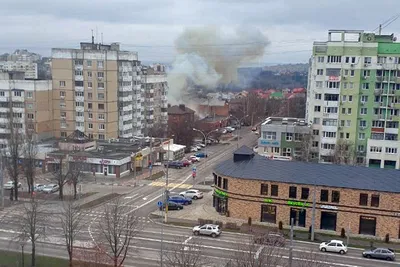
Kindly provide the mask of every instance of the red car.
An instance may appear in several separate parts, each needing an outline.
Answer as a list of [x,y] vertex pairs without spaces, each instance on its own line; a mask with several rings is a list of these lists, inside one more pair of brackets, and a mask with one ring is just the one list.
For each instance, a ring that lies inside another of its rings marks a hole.
[[192,163],[193,162],[186,159],[185,159],[181,161],[184,167],[190,166]]

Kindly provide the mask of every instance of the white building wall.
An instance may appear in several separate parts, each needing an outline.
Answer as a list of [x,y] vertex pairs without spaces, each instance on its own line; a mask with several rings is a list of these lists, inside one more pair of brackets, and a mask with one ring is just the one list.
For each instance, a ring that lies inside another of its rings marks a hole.
[[16,61],[18,62],[10,61],[0,61],[0,71],[15,71],[24,72],[25,74],[25,79],[38,79],[38,70],[37,63],[35,63],[28,61]]
[[[375,160],[380,160],[381,162],[380,168],[384,168],[385,164],[385,160],[391,161],[395,161],[396,163],[396,169],[400,169],[400,141],[381,140],[377,140],[369,139],[368,142],[367,146],[366,163],[368,167],[370,159]],[[374,148],[379,148],[379,151],[378,151]],[[393,150],[396,150],[396,153],[393,153]]]

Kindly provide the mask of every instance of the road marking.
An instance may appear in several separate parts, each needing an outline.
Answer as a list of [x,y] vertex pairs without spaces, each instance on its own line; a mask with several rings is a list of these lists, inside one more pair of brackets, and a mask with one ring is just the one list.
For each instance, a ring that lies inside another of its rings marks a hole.
[[[179,188],[183,188],[188,189],[193,187],[194,186],[190,184],[174,183],[169,183],[168,186],[168,188],[175,188],[173,189]],[[157,181],[155,182],[150,183],[150,186],[159,187],[165,187],[166,185],[166,183],[164,182]]]
[[124,199],[131,199],[138,195],[139,194],[132,194],[134,195],[124,197]]
[[264,246],[260,246],[256,253],[255,252],[254,259],[258,260],[256,259],[259,259],[259,257],[261,253],[264,248]]
[[190,249],[190,247],[185,245],[189,244],[187,243],[194,237],[192,236],[188,237],[183,243],[184,247],[184,251],[186,251]]

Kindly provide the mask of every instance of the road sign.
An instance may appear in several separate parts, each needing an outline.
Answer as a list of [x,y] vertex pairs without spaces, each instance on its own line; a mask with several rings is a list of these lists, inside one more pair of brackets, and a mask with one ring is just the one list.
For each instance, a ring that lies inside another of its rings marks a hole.
[[157,204],[158,207],[161,207],[163,203],[160,201],[158,201]]

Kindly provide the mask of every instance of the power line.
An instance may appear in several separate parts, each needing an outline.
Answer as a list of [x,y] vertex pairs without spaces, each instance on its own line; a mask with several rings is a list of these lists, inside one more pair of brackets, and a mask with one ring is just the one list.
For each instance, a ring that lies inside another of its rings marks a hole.
[[[396,20],[397,20],[400,15],[400,13],[396,14],[391,17],[382,23],[379,24],[378,27],[377,27],[373,30],[371,31],[374,32],[380,28],[382,29],[386,27]],[[389,23],[388,25],[384,25],[388,23]],[[385,27],[382,27],[383,26]]]
[[395,21],[400,17],[400,13],[399,15],[397,15],[394,19],[389,22],[383,27],[380,29],[383,29],[387,27]]

